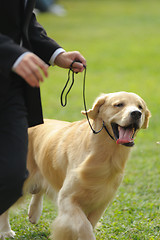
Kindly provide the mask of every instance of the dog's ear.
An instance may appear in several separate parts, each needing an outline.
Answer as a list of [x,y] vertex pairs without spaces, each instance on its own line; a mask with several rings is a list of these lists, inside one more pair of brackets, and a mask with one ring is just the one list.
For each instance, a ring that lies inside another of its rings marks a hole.
[[[96,118],[99,111],[99,109],[104,103],[106,98],[106,94],[102,94],[99,98],[98,97],[93,105],[92,109],[89,109],[87,112],[89,118],[94,120]],[[84,115],[86,115],[86,111],[82,111],[80,112]]]
[[148,128],[149,123],[149,119],[151,116],[151,114],[149,110],[148,111],[148,107],[145,112],[145,119],[143,124],[142,127],[144,129]]

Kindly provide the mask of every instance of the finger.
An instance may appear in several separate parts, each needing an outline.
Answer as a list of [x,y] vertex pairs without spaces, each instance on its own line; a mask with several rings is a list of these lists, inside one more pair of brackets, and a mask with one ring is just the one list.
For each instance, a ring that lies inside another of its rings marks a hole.
[[46,78],[47,76],[48,78],[48,68],[49,66],[39,58],[35,56],[34,55],[34,60],[33,58],[34,63],[40,67],[43,72]]
[[86,66],[81,63],[75,62],[72,67],[72,70],[75,72],[82,72]]
[[75,61],[81,62],[85,67],[86,65],[86,61],[84,57],[78,52],[76,52]]
[[[38,58],[36,58],[32,61],[27,62],[27,64],[25,65],[27,69],[27,73],[30,78],[31,76],[32,86],[33,84],[38,87],[39,87],[39,81],[42,82],[44,81],[42,71],[41,73],[40,68],[43,64],[43,63],[41,60],[40,62]],[[28,79],[27,79],[28,81],[30,80]]]
[[42,73],[41,74],[40,69],[36,64],[32,64],[32,66],[30,66],[30,71],[34,76],[39,83],[39,81],[42,82],[44,81]]
[[36,76],[32,70],[26,65],[22,67],[21,70],[21,75],[28,84],[33,87],[40,87],[39,82]]
[[71,70],[75,73],[83,72],[84,69],[80,69],[76,68]]
[[84,66],[86,67],[87,63],[86,65],[86,61],[81,55],[79,59],[79,60],[83,65]]
[[36,76],[32,73],[27,73],[24,77],[24,78],[29,85],[33,87],[40,87],[39,81],[38,81]]

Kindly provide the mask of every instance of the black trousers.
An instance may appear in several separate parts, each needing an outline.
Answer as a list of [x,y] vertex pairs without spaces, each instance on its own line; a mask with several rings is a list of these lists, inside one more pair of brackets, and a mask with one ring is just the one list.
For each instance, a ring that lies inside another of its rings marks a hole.
[[7,94],[3,98],[0,105],[0,215],[12,206],[22,195],[22,189],[24,181],[28,177],[28,172],[26,168],[26,162],[28,146],[28,135],[27,131],[28,127],[27,116],[27,111],[25,105],[23,89],[23,83],[16,86],[13,85]]

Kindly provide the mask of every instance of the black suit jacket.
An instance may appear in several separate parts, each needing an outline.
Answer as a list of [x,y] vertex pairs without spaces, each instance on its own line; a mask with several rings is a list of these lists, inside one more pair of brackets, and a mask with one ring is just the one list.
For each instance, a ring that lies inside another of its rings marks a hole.
[[[48,37],[45,31],[41,25],[37,21],[35,16],[32,12],[35,0],[27,0],[27,6],[24,7],[25,0],[0,0],[0,100],[6,94],[10,86],[12,81],[18,81],[19,76],[12,72],[12,67],[17,58],[22,54],[28,51],[28,50],[33,52],[46,62],[48,65],[51,56],[60,46],[55,41]],[[28,120],[29,126],[33,126],[39,124],[43,122],[40,94],[40,89],[30,87],[24,80],[25,90],[25,98],[28,114]],[[20,47],[20,44],[21,40],[24,46]]]

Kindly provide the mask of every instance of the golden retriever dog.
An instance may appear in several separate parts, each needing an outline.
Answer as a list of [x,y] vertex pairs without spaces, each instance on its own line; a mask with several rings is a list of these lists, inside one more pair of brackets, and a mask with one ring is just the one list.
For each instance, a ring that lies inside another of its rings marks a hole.
[[[134,145],[134,139],[137,133],[141,128],[146,129],[148,126],[150,113],[143,99],[134,93],[118,92],[117,93],[103,94],[96,100],[92,108],[87,111],[88,116],[95,131],[102,129],[98,134],[94,134],[86,120],[78,121],[74,123],[55,120],[45,120],[44,124],[29,129],[29,140],[28,163],[29,177],[24,186],[24,190],[33,194],[29,208],[29,221],[36,224],[42,212],[43,196],[44,193],[48,194],[52,199],[56,199],[58,207],[58,215],[53,222],[51,240],[96,240],[93,230],[106,208],[113,198],[119,186],[123,179],[125,166],[132,146]],[[10,233],[11,231],[8,221],[8,214],[7,212],[0,218],[0,224],[5,224]],[[81,112],[85,115],[87,112]]]

